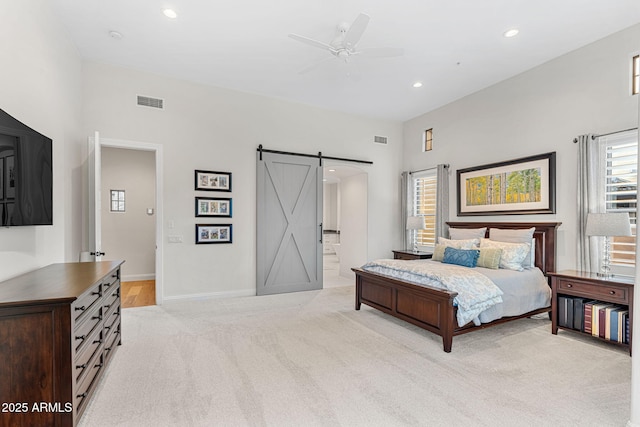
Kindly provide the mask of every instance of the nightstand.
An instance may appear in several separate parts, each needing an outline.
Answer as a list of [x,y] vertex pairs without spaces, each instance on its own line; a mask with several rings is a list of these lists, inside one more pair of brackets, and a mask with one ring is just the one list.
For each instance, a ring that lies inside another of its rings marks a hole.
[[[633,299],[634,285],[633,279],[621,276],[614,276],[610,278],[603,278],[594,273],[590,273],[571,270],[547,273],[551,277],[552,291],[552,333],[557,335],[558,329],[570,330],[590,335],[595,338],[623,346],[628,346],[630,355],[632,348]],[[619,336],[614,336],[616,323],[622,328],[620,336],[624,335],[624,317],[611,313],[611,307],[621,307],[621,311],[628,311],[628,343],[620,342]],[[608,312],[606,308],[591,311],[591,320],[587,319],[590,314],[584,311],[584,306],[593,300],[597,304],[610,304]],[[599,331],[594,331],[594,325],[598,326]],[[599,317],[597,321],[593,317],[597,313]],[[612,322],[615,328],[610,327]],[[599,321],[604,320],[604,325]],[[569,319],[573,315],[573,320]]]
[[429,252],[415,251],[406,249],[408,250],[394,250],[392,251],[394,255],[394,259],[414,260],[421,259],[428,259],[432,258],[433,253]]

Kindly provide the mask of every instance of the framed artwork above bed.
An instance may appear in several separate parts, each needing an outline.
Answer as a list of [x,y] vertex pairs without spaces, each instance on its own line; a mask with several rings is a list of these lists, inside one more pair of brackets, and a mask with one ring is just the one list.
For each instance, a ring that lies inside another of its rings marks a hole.
[[538,155],[463,169],[457,170],[457,216],[524,214],[550,214],[555,213],[555,192],[556,152],[552,152]]

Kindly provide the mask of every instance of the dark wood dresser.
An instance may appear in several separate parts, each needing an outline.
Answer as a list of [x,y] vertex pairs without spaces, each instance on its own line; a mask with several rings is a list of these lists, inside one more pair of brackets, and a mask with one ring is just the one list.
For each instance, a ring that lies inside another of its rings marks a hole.
[[0,415],[0,426],[73,426],[77,424],[100,378],[121,340],[120,311],[120,268],[122,261],[70,263],[53,264],[0,283]]

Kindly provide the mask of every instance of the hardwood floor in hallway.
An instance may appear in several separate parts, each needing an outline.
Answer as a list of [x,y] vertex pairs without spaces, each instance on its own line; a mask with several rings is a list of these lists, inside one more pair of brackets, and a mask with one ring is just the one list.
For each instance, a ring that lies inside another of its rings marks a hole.
[[142,306],[155,305],[155,280],[146,280],[142,281],[137,281],[121,282],[121,302],[122,308],[140,307]]

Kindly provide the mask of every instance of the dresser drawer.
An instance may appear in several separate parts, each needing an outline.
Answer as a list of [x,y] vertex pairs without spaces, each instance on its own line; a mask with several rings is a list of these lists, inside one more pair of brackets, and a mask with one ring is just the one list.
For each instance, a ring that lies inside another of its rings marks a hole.
[[115,307],[120,305],[120,284],[118,280],[117,282],[111,285],[108,289],[104,291],[104,295],[103,304],[104,312],[106,313],[110,311]]
[[82,351],[78,353],[74,361],[74,371],[76,383],[81,382],[89,371],[91,371],[90,361],[101,346],[103,339],[103,330],[96,330],[86,342],[82,349]]
[[90,290],[80,297],[72,304],[73,316],[75,322],[78,323],[82,321],[87,313],[93,309],[95,304],[99,301],[102,295],[102,285],[99,283]]
[[99,352],[97,352],[92,359],[90,359],[86,374],[80,383],[74,388],[74,409],[77,414],[84,410],[84,406],[88,400],[89,393],[96,380],[99,372],[103,365],[103,355]]
[[561,279],[558,283],[557,293],[565,293],[574,295],[585,296],[589,298],[600,299],[609,302],[625,304],[630,304],[629,297],[628,288],[623,286],[608,285]]
[[103,309],[98,303],[92,310],[87,313],[87,317],[85,317],[81,323],[77,324],[73,331],[73,348],[75,349],[75,353],[78,354],[87,344],[92,336],[94,331],[101,324]]

